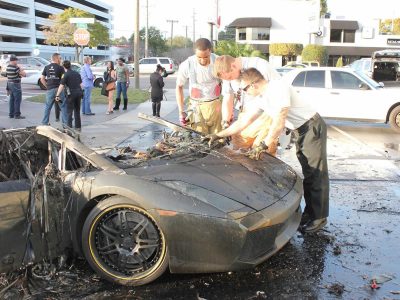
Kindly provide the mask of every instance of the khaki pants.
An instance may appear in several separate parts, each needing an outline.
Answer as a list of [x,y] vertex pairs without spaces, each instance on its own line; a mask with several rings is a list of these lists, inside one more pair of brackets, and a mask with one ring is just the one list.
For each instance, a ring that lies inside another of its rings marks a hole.
[[222,128],[221,123],[222,119],[221,106],[221,99],[211,101],[207,102],[199,102],[194,100],[190,100],[190,104],[189,109],[193,111],[192,115],[189,118],[190,125],[192,129],[196,130],[205,134],[210,134],[219,132]]
[[[247,149],[252,148],[257,146],[265,139],[268,134],[270,127],[272,123],[272,119],[267,114],[263,113],[252,123],[245,129],[241,132],[232,136],[232,143],[234,149]],[[275,156],[277,148],[277,140],[272,147],[268,152]],[[244,111],[239,114],[238,121],[246,116],[246,111]]]

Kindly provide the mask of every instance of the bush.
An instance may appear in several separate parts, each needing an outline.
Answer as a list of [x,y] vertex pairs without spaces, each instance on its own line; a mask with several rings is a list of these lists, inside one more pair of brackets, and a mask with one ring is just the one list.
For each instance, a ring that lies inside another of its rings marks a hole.
[[303,44],[289,43],[272,43],[274,44],[270,44],[269,50],[271,55],[278,56],[296,56],[301,54],[303,48]]
[[327,48],[325,46],[317,45],[307,45],[303,50],[301,56],[302,54],[302,60],[305,61],[317,61],[319,62],[321,66],[327,64],[328,58]]
[[216,48],[215,49],[215,53],[218,55],[229,55],[233,57],[258,57],[265,58],[261,51],[257,50],[254,49],[251,45],[245,44],[239,44],[234,41],[230,41],[224,40],[223,41],[219,41]]

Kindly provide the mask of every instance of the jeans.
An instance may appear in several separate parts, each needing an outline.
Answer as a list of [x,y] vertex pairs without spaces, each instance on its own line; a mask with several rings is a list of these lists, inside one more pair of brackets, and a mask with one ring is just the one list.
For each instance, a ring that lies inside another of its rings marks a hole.
[[92,113],[91,110],[90,106],[91,102],[91,95],[93,87],[94,86],[90,86],[88,87],[84,87],[84,93],[82,103],[82,113],[84,114],[88,114]]
[[[43,125],[48,125],[49,121],[50,113],[54,103],[56,102],[55,99],[56,94],[58,89],[58,88],[59,87],[48,90],[47,89],[44,116],[42,122]],[[60,106],[61,112],[62,124],[65,125],[67,124],[67,116],[66,101],[64,92],[63,91],[60,95],[60,100],[63,102],[58,102],[55,104]]]
[[12,117],[17,117],[21,115],[20,108],[22,97],[21,83],[7,82],[9,83],[7,83],[10,95],[9,104],[9,117],[14,118]]
[[116,98],[121,98],[121,93],[122,91],[123,99],[128,99],[127,94],[127,86],[126,82],[117,82],[116,93]]

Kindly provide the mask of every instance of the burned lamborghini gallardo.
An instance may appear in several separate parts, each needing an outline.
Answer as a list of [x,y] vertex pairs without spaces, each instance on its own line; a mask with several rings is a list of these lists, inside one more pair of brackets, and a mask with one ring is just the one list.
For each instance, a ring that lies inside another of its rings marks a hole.
[[287,165],[274,157],[267,156],[261,161],[254,161],[225,147],[213,150],[196,138],[183,135],[173,136],[168,135],[152,149],[144,154],[131,149],[118,149],[110,157],[98,154],[72,137],[49,126],[31,128],[0,131],[0,272],[6,272],[41,260],[54,258],[71,248],[76,255],[83,255],[95,271],[107,280],[123,285],[141,285],[153,281],[167,269],[174,273],[222,272],[252,267],[264,261],[285,245],[296,231],[300,221],[300,201],[302,194],[301,178]]

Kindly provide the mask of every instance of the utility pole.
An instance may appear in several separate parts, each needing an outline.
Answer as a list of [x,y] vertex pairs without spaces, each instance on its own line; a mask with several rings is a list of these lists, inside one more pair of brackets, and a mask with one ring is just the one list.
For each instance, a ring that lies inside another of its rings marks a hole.
[[219,19],[219,0],[216,0],[216,19],[215,30],[216,28],[215,40],[218,41],[219,27],[219,23],[218,25]]
[[187,48],[188,34],[188,25],[183,26],[185,27],[185,39],[186,37],[185,42],[185,48]]
[[195,14],[195,9],[193,9],[193,48],[195,44],[195,18],[196,12]]
[[140,0],[136,0],[136,18],[134,36],[134,67],[135,85],[135,89],[140,89],[139,72],[139,16],[140,4]]
[[172,52],[172,47],[173,33],[173,29],[174,23],[178,23],[178,20],[167,20],[168,23],[171,23],[171,42],[170,40],[171,54]]
[[148,57],[148,21],[149,17],[148,16],[148,10],[149,6],[148,4],[148,0],[146,0],[146,19],[145,36],[145,57]]

